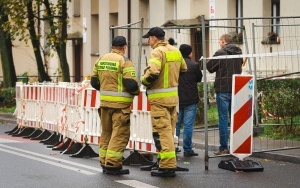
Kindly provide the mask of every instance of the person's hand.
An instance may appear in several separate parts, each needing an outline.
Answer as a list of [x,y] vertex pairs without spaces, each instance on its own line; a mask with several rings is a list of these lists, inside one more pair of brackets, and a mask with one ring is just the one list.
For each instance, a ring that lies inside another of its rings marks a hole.
[[203,60],[203,56],[200,56],[202,57],[198,60],[201,61]]
[[150,66],[147,66],[144,70],[144,75],[149,68],[150,70]]

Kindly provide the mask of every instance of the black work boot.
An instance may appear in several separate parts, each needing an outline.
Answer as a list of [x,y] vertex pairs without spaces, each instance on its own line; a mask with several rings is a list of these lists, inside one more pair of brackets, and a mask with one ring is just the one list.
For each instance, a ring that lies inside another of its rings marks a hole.
[[174,177],[176,176],[175,171],[175,169],[162,169],[160,168],[156,170],[152,170],[151,172],[151,176],[164,177]]
[[105,172],[103,171],[105,174],[114,175],[118,175],[129,174],[129,169],[115,168],[109,167],[105,167]]
[[106,167],[103,165],[101,165],[102,169],[102,172],[105,173],[106,173]]

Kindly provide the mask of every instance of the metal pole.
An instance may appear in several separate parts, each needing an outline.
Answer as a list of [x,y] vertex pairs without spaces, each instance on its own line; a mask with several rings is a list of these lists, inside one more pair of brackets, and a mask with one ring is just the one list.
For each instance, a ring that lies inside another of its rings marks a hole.
[[[246,53],[249,54],[249,50],[247,38],[245,27],[243,27],[243,29],[244,33],[243,31],[244,35],[243,40],[245,40]],[[250,58],[247,59],[249,68],[250,75],[251,73],[252,75],[252,71]]]
[[[255,82],[254,87],[254,98],[255,100],[254,107],[256,119],[256,125],[258,125],[259,124],[258,119],[259,118],[258,115],[258,109],[257,94],[257,74],[256,69],[257,71],[256,66],[256,57],[254,57],[254,78]],[[253,54],[257,53],[256,52],[255,45],[255,36],[254,23],[252,23],[252,34],[253,50]]]
[[114,36],[113,32],[114,32],[113,26],[111,26],[110,29],[110,36],[109,40],[110,40],[109,44],[109,48],[108,49],[112,48],[111,47],[112,41]]
[[209,159],[208,152],[208,126],[207,109],[208,109],[207,100],[208,96],[207,95],[207,86],[206,69],[206,43],[205,26],[205,22],[204,15],[202,15],[201,18],[201,22],[202,28],[201,26],[202,34],[202,39],[203,57],[203,79],[204,85],[203,83],[204,97],[204,115],[205,133],[205,170],[208,170],[209,161],[207,160]]
[[143,26],[144,20],[145,19],[141,18],[140,24],[141,22],[140,31],[139,35],[140,33],[139,42],[139,51],[138,60],[138,64],[137,77],[139,82],[140,82],[141,74],[141,64],[142,48],[142,42],[143,30]]

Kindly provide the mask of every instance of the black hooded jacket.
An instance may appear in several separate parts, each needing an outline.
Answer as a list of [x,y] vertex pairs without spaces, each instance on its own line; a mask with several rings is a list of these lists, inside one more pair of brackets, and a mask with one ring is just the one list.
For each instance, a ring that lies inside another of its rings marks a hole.
[[193,61],[189,58],[188,57],[184,57],[188,70],[183,74],[180,75],[179,78],[178,92],[179,96],[179,108],[185,107],[192,104],[198,103],[199,101],[198,88],[196,83],[201,82],[202,78],[202,73],[200,69],[199,70],[199,65],[198,63]]
[[[241,58],[232,58],[230,59],[212,59],[208,61],[206,66],[208,71],[211,73],[216,73],[215,81],[214,86],[216,94],[217,93],[231,93],[232,91],[232,75],[235,74],[241,74],[242,69],[243,59]],[[224,47],[215,52],[216,53],[212,56],[233,55],[238,55],[242,54],[242,50],[238,47],[232,44],[226,44]]]

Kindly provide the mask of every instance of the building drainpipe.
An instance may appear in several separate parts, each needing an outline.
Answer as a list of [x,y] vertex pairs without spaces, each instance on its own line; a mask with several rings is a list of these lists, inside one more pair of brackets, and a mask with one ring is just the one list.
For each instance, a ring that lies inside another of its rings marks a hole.
[[[130,60],[131,48],[131,31],[132,30],[128,29],[127,37],[128,41],[128,47],[127,49],[128,53],[128,57]],[[127,5],[128,7],[128,24],[131,23],[131,0],[129,0],[127,1],[128,5]]]

